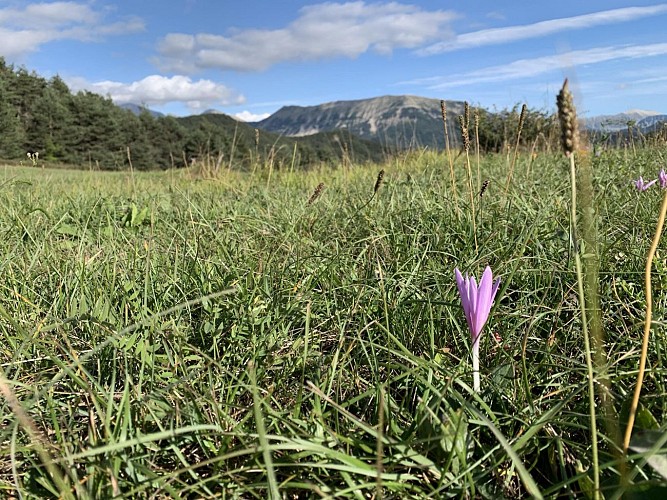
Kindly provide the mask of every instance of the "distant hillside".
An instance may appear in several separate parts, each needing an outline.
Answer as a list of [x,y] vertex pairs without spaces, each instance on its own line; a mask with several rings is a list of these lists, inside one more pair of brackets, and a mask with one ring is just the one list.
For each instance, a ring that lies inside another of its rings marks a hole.
[[135,104],[116,105],[111,99],[88,91],[72,92],[59,76],[48,79],[9,64],[0,56],[0,91],[10,89],[0,101],[0,159],[25,161],[26,152],[39,152],[39,162],[48,165],[63,164],[91,169],[123,170],[129,168],[141,170],[187,167],[198,161],[214,162],[227,168],[247,169],[270,163],[275,168],[306,168],[323,164],[336,165],[385,160],[381,144],[362,140],[345,133],[328,133],[299,138],[289,138],[263,131],[257,135],[253,127],[224,114],[208,114],[183,118],[166,116]]
[[639,128],[643,134],[663,127],[666,122],[667,124],[667,114],[657,114],[642,119],[637,122],[635,126]]
[[162,113],[157,111],[152,110],[145,106],[132,103],[125,103],[118,106],[121,108],[130,111],[136,115],[140,115],[144,112],[148,112],[152,116],[157,118],[166,116]]
[[[375,98],[347,101],[337,101],[314,106],[285,106],[269,117],[255,124],[258,128],[288,136],[300,137],[328,131],[343,130],[365,139],[380,142],[386,150],[393,151],[399,149],[428,146],[440,149],[444,147],[444,136],[440,100],[414,96],[384,96]],[[463,102],[455,101],[446,101],[447,116],[451,145],[460,144],[460,137],[457,116],[463,113]]]
[[646,126],[650,125],[655,116],[661,116],[658,112],[653,111],[635,110],[629,110],[629,111],[612,115],[603,115],[586,118],[582,120],[585,127],[591,130],[602,131],[615,131],[627,129],[628,122],[633,122],[637,125],[646,120]]
[[589,138],[592,142],[616,146],[627,143],[631,134],[635,142],[639,144],[653,135],[660,134],[664,138],[667,131],[667,114],[652,113],[642,118],[641,115],[630,113],[624,113],[617,115],[612,115],[612,117],[618,117],[618,125],[614,126],[610,126],[608,121],[606,122],[602,121],[597,123],[607,123],[607,125],[590,126],[588,120],[584,121],[584,125],[588,130],[588,134]]
[[[272,156],[275,162],[290,166],[293,160],[296,167],[304,167],[325,163],[339,163],[345,159],[357,163],[382,161],[387,158],[380,143],[364,140],[352,135],[339,132],[323,132],[304,137],[282,137],[277,134],[265,131],[256,132],[255,127],[223,113],[208,113],[176,118],[179,125],[197,135],[199,144],[210,145],[211,151],[222,151],[228,159],[232,153],[234,158],[248,160],[257,153],[265,160]],[[205,149],[200,154],[207,153]]]

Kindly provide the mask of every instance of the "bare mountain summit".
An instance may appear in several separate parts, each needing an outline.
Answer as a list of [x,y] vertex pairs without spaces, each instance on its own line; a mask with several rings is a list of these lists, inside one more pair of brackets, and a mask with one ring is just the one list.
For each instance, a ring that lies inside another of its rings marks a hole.
[[[444,147],[444,136],[440,100],[414,96],[383,96],[374,98],[348,101],[337,101],[314,106],[285,106],[269,117],[255,124],[258,128],[290,136],[302,136],[336,130],[345,130],[362,138],[381,142],[388,149],[401,149],[426,146],[440,148]],[[458,101],[446,101],[450,146],[460,143],[457,116],[463,113],[463,103]]]

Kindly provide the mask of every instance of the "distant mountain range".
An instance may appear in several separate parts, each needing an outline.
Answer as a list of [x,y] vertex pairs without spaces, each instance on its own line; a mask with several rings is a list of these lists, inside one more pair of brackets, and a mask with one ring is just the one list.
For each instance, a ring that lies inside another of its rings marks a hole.
[[[255,128],[281,136],[305,140],[323,134],[337,133],[347,142],[360,139],[366,143],[360,149],[367,149],[371,143],[378,143],[385,153],[406,149],[425,147],[444,149],[444,136],[440,100],[408,95],[398,95],[355,100],[331,102],[313,106],[284,106],[263,121],[242,123],[242,127]],[[648,133],[667,121],[667,115],[654,111],[630,110],[623,113],[582,118],[582,127],[594,133],[621,135],[626,134],[630,123],[635,133]],[[464,103],[460,101],[446,101],[447,118],[450,146],[460,145],[460,129],[458,118],[464,111]],[[217,117],[220,124],[222,119],[230,128],[236,119],[214,109],[210,109],[197,116],[211,120]],[[137,114],[148,110],[154,117],[164,115],[137,104],[125,104],[120,106]],[[180,119],[190,121],[192,117]]]
[[650,131],[657,123],[661,123],[667,121],[667,114],[663,114],[654,111],[636,110],[630,110],[626,112],[613,115],[603,115],[582,119],[584,126],[590,130],[599,131],[607,131],[609,132],[623,130],[627,130],[629,122],[635,128],[643,132]]
[[649,132],[655,130],[658,126],[662,126],[663,124],[667,123],[667,114],[657,114],[655,115],[649,116],[638,121],[635,126],[639,128],[643,133]]
[[[285,106],[264,120],[253,124],[257,128],[289,136],[306,136],[317,133],[341,130],[365,139],[379,142],[387,149],[391,150],[412,148],[426,146],[444,147],[444,134],[440,100],[429,98],[405,95],[399,96],[386,96],[357,100],[332,102],[313,106]],[[446,101],[448,127],[450,131],[450,146],[460,143],[457,118],[463,111],[464,103],[459,101]]]
[[291,137],[266,131],[259,133],[254,125],[237,119],[220,111],[210,109],[199,114],[182,117],[171,117],[137,104],[122,104],[118,107],[128,110],[137,115],[147,112],[155,117],[170,120],[190,131],[198,131],[200,141],[209,145],[211,150],[235,156],[246,160],[257,154],[273,160],[277,165],[281,164],[301,167],[330,162],[350,161],[355,162],[379,162],[386,159],[386,152],[379,143],[363,139],[355,135],[349,136],[338,131],[317,133],[306,137]]

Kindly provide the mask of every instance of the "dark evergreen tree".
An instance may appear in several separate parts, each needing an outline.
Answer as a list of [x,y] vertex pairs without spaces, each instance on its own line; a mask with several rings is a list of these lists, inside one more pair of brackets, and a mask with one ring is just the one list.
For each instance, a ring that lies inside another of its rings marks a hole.
[[0,158],[19,158],[26,154],[24,147],[26,140],[24,129],[16,109],[12,104],[9,97],[8,84],[4,77],[0,75]]
[[86,91],[73,95],[63,80],[57,76],[47,80],[23,68],[17,69],[0,57],[0,157],[4,159],[24,159],[27,152],[40,152],[40,158],[47,162],[56,161],[86,168],[121,169],[132,167],[138,170],[158,168],[185,167],[194,157],[238,168],[258,159],[270,159],[277,168],[283,165],[307,166],[312,162],[339,162],[342,156],[351,152],[361,152],[363,159],[372,158],[376,160],[383,158],[382,145],[346,137],[346,149],[330,135],[322,134],[296,140],[265,132],[257,136],[253,127],[222,114],[199,115],[182,118],[166,117],[154,118],[147,110],[138,116],[115,105],[111,99]]
[[33,114],[31,127],[27,131],[27,139],[32,150],[41,151],[43,160],[64,162],[69,160],[69,154],[72,144],[72,136],[71,131],[74,124],[72,112],[72,96],[67,86],[61,78],[56,76],[49,81],[47,86],[35,102],[33,106]]

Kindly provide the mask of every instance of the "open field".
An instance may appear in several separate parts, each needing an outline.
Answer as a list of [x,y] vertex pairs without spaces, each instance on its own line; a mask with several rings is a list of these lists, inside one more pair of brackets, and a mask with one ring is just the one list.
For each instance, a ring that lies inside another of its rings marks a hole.
[[[657,184],[640,194],[631,183],[640,175],[653,179],[667,163],[665,149],[611,150],[592,158],[600,263],[600,298],[606,360],[596,366],[598,466],[592,451],[588,376],[570,226],[569,162],[561,155],[519,156],[508,193],[504,194],[508,168],[505,156],[482,157],[479,169],[472,157],[474,219],[464,163],[456,163],[456,194],[452,187],[446,155],[424,152],[376,167],[271,174],[227,172],[212,180],[193,179],[187,172],[109,173],[0,167],[0,270],[0,364],[5,376],[0,437],[0,496],[106,498],[266,498],[277,494],[289,498],[347,497],[368,498],[591,496],[595,468],[605,497],[614,498],[622,474],[633,494],[650,485],[657,494],[667,483],[637,454],[623,468],[619,437],[637,376],[645,307],[643,272],[664,191]],[[662,242],[653,267],[653,325],[641,411],[634,428],[658,428],[667,440],[667,366],[664,312],[667,305],[667,252]],[[479,277],[488,263],[502,282],[481,345],[481,393],[473,392],[469,334],[454,278],[454,267]],[[308,199],[321,181],[325,188],[311,204]],[[482,198],[478,189],[485,179],[491,180]],[[386,170],[382,184],[375,186],[380,168]]]

